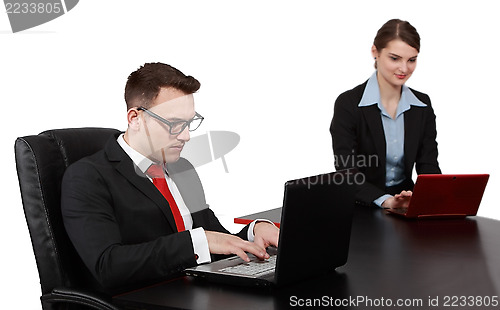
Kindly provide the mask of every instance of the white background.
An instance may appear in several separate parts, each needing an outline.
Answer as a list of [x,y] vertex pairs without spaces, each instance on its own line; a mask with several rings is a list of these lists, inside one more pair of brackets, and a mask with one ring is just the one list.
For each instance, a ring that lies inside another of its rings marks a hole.
[[48,129],[90,126],[126,128],[125,107],[123,91],[127,75],[145,62],[158,61],[167,63],[200,80],[202,86],[195,98],[197,111],[207,118],[196,136],[212,129],[234,131],[241,136],[241,143],[225,157],[230,172],[226,174],[220,159],[198,168],[211,207],[232,232],[239,228],[231,222],[233,217],[281,206],[283,185],[286,180],[334,170],[329,130],[334,101],[340,93],[365,81],[374,72],[370,49],[377,29],[387,20],[395,17],[408,20],[416,27],[423,39],[417,69],[407,85],[430,95],[437,117],[439,160],[443,173],[490,173],[491,177],[479,212],[481,216],[500,219],[500,213],[495,194],[500,188],[499,153],[498,88],[500,24],[497,5],[492,1],[267,1],[98,1],[84,0],[64,16],[40,26],[17,34],[12,34],[6,13],[0,13],[0,102],[3,108],[2,160],[4,172],[1,189],[2,197],[0,274],[2,285],[2,301],[12,300],[17,309],[40,309],[38,275],[21,203],[14,159],[15,137],[35,134]]

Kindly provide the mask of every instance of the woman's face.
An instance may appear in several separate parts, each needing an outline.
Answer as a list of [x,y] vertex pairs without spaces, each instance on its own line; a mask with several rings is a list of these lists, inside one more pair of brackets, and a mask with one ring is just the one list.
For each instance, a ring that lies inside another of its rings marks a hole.
[[389,42],[386,47],[379,52],[374,45],[372,48],[372,55],[376,58],[379,83],[389,84],[394,87],[400,87],[409,79],[416,67],[418,52],[417,50],[406,43],[398,39]]

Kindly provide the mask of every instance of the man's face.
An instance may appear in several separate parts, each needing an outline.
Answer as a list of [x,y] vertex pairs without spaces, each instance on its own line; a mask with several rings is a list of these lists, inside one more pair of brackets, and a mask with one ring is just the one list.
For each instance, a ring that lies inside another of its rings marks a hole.
[[[186,127],[182,132],[176,135],[169,134],[169,125],[165,124],[149,115],[144,111],[140,111],[141,115],[141,153],[152,160],[159,163],[171,163],[178,160],[185,143],[190,139],[189,128]],[[152,107],[148,110],[171,122],[185,121],[189,121],[195,116],[194,101],[192,94],[187,95],[181,91],[174,88],[161,88],[158,96],[154,99]]]

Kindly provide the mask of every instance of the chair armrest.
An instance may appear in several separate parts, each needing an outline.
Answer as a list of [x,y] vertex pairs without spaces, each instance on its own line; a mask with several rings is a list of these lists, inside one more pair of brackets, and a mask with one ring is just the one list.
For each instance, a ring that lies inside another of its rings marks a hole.
[[47,294],[41,296],[41,300],[43,305],[55,303],[71,303],[83,305],[92,308],[100,310],[122,310],[111,303],[111,299],[93,292],[71,288],[60,287],[58,288],[54,288],[51,293]]

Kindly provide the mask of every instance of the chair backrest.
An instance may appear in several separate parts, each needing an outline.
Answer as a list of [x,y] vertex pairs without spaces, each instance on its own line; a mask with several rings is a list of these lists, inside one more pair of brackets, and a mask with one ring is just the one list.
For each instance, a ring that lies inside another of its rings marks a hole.
[[17,138],[15,145],[15,156],[23,206],[30,234],[40,279],[42,294],[50,293],[54,287],[74,287],[85,288],[87,284],[87,276],[88,272],[75,250],[66,233],[62,220],[60,203],[61,183],[64,172],[70,164],[103,148],[108,139],[119,131],[115,129],[101,128],[76,128],[44,131],[38,135]]

